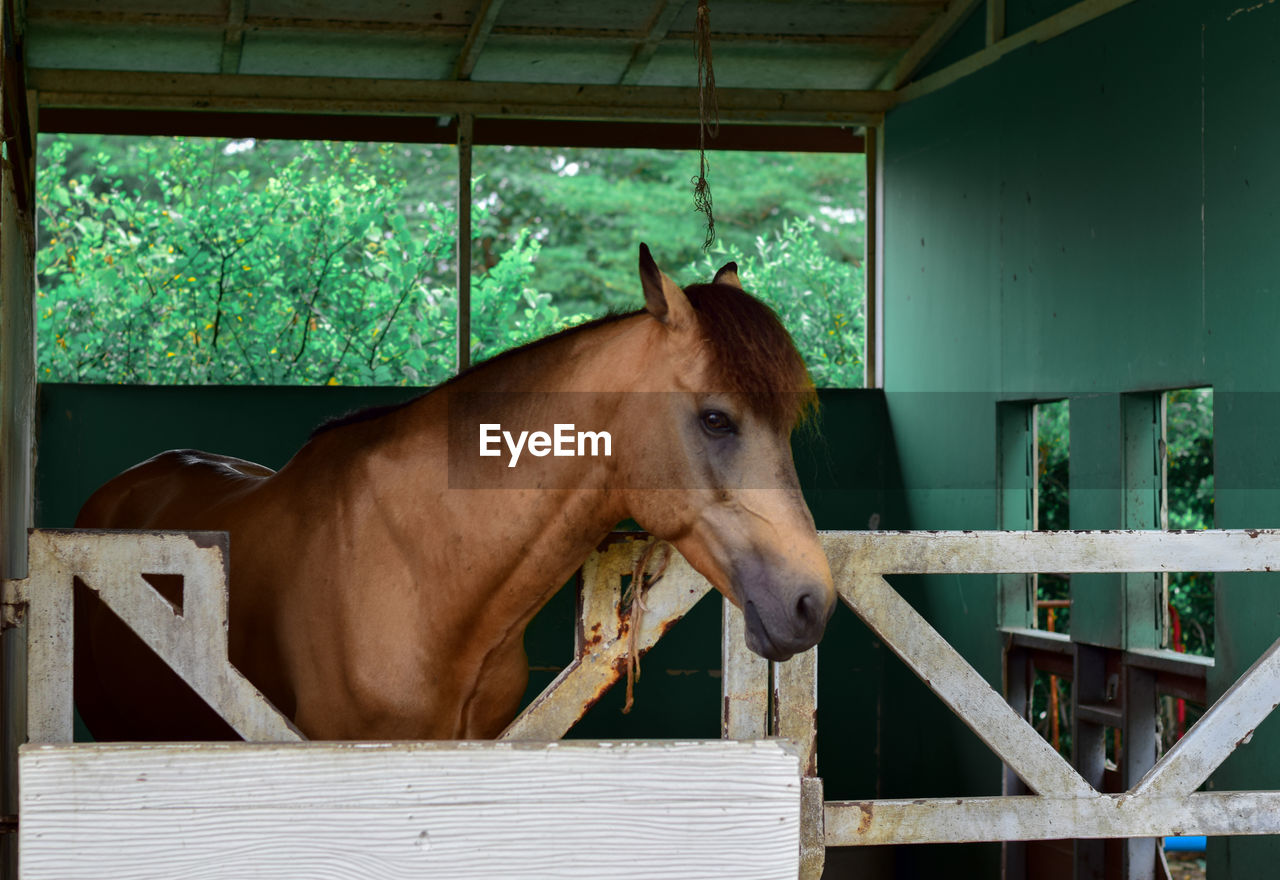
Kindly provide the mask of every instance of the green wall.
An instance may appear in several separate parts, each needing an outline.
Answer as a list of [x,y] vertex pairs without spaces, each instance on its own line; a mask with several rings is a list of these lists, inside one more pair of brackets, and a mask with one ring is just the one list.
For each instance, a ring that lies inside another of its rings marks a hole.
[[[1135,452],[1124,431],[1156,390],[1202,385],[1215,388],[1216,515],[1219,527],[1280,526],[1280,455],[1272,438],[1280,427],[1275,331],[1280,325],[1276,239],[1280,198],[1280,116],[1273,111],[1280,84],[1280,4],[1137,1],[1065,35],[1020,50],[964,80],[889,112],[885,126],[885,386],[913,528],[992,528],[1002,524],[997,503],[996,402],[1071,397],[1071,525],[1082,529],[1132,525],[1144,514],[1122,487]],[[885,795],[995,793],[999,785],[998,765],[973,737],[931,705],[903,697],[885,720],[890,741],[911,740],[923,726],[946,745],[885,762]],[[1218,655],[1211,689],[1218,694],[1280,634],[1280,586],[1272,576],[1231,575],[1218,579]],[[913,583],[907,594],[995,685],[1001,683],[995,581],[989,578],[963,585],[938,579]],[[1099,644],[1135,643],[1145,636],[1115,579],[1077,580],[1072,637]],[[1219,788],[1280,788],[1280,722],[1271,719],[1210,782]],[[1280,842],[1270,837],[1212,841],[1211,877],[1264,877],[1280,856]],[[997,876],[998,847],[976,847],[966,851],[918,850],[900,856],[898,870],[944,869],[966,876]]]
[[[95,386],[51,384],[39,388],[39,451],[37,471],[37,526],[70,527],[81,504],[101,483],[133,464],[166,449],[190,447],[247,458],[275,467],[282,465],[322,420],[366,406],[399,401],[419,392],[415,389]],[[906,528],[884,395],[875,391],[823,390],[819,421],[797,432],[794,445],[798,472],[819,529],[865,529],[874,514],[884,528]],[[621,715],[622,688],[614,688],[570,734],[582,738],[718,738],[720,719],[720,600],[715,595],[698,604],[646,657],[632,713]],[[877,789],[880,732],[877,705],[883,650],[854,614],[840,607],[823,640],[820,676],[820,766],[833,797],[871,797]],[[562,590],[535,619],[525,636],[532,668],[528,699],[540,692],[571,659],[574,605],[571,589]]]

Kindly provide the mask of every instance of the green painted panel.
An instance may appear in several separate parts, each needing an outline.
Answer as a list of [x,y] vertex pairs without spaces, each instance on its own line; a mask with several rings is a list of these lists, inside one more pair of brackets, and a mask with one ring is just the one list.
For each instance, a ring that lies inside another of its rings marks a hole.
[[[1280,116],[1267,111],[1280,91],[1280,4],[1134,2],[1050,42],[1028,46],[951,87],[891,110],[885,126],[885,378],[911,520],[916,527],[988,528],[1001,507],[997,481],[976,490],[975,472],[998,476],[997,434],[975,429],[955,415],[971,407],[940,405],[933,424],[906,400],[929,393],[1035,399],[1071,398],[1071,526],[1097,529],[1149,524],[1161,505],[1154,474],[1151,391],[1202,385],[1215,387],[1216,510],[1221,526],[1264,527],[1280,523],[1280,364],[1274,338],[1280,319],[1275,241],[1280,215]],[[1218,656],[1211,689],[1218,694],[1280,634],[1280,586],[1269,576],[1230,575],[1218,580]],[[1072,637],[1102,644],[1154,644],[1157,597],[1149,575],[1128,578],[1073,577]],[[1280,787],[1280,723],[1272,719],[1216,774],[1215,787]],[[1280,839],[1239,838],[1211,843],[1211,877],[1266,877],[1280,856]],[[896,871],[996,877],[990,852],[972,862],[948,847],[897,857]],[[1061,9],[1062,0],[1010,4],[1010,31]],[[948,626],[955,610],[932,585],[917,597],[935,625]],[[923,761],[915,780],[902,768],[894,788],[941,787],[938,762]],[[898,712],[894,736],[933,711],[922,700],[920,710]],[[982,637],[970,636],[965,653],[987,675]],[[941,769],[954,788],[965,774]]]

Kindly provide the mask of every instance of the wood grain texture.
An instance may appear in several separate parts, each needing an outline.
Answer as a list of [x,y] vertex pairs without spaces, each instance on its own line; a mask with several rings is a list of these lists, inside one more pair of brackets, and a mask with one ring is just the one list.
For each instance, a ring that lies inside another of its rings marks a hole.
[[592,878],[729,877],[748,880],[797,877],[799,862],[800,767],[798,757],[784,743],[585,743],[248,744],[27,746],[21,754],[22,816],[20,847],[24,880],[128,877],[136,880],[254,878]]

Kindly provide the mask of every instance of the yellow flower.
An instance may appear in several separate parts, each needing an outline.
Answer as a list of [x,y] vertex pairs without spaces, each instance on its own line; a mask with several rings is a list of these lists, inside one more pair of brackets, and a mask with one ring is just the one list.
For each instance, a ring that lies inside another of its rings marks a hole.
[[340,384],[339,380],[336,379],[336,377],[332,377],[328,380],[327,384],[332,386]]
[[168,351],[166,357],[172,357],[176,356],[174,352],[170,351],[169,353]]
[[188,277],[188,282],[193,283],[197,281],[198,280],[194,277]]

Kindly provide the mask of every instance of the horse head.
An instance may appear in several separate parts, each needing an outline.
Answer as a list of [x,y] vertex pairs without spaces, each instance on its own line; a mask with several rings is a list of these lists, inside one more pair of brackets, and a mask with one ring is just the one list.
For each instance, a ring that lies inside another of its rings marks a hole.
[[817,644],[837,601],[831,574],[799,485],[789,442],[794,427],[816,407],[816,395],[807,370],[787,331],[772,310],[742,289],[734,262],[722,267],[711,283],[680,288],[658,268],[646,245],[640,245],[640,269],[649,337],[640,390],[660,393],[640,394],[645,415],[631,446],[640,452],[623,464],[629,514],[649,532],[672,543],[698,572],[745,613],[747,647],[770,660],[784,660]]

